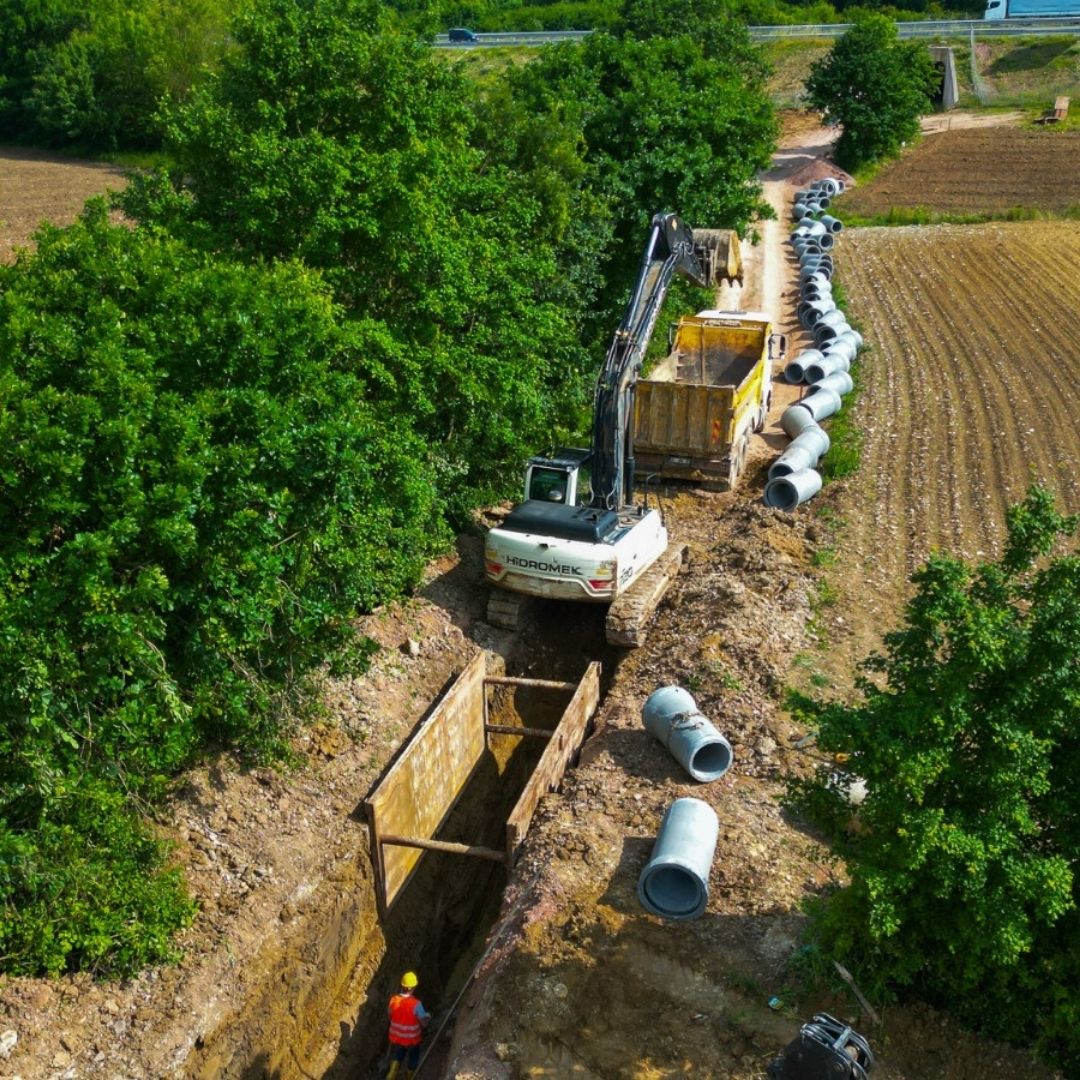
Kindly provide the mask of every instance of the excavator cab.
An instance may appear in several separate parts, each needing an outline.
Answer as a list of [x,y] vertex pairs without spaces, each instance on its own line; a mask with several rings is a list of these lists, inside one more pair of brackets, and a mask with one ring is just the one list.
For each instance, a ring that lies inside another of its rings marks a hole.
[[525,499],[572,506],[583,504],[591,498],[591,490],[588,465],[592,455],[589,450],[561,448],[551,457],[536,456],[530,459],[527,465],[525,487]]

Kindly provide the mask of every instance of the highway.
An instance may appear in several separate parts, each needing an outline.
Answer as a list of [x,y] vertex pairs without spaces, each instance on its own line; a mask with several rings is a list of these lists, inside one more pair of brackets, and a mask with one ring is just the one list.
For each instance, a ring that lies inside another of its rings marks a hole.
[[[900,38],[944,39],[970,36],[972,32],[978,37],[1043,35],[1080,35],[1080,18],[1055,18],[897,22]],[[436,48],[469,49],[503,46],[536,46],[581,40],[592,31],[542,31],[513,33],[479,33],[477,43],[450,42],[445,34],[437,35],[433,43]],[[852,24],[825,24],[758,26],[749,27],[751,38],[761,41],[784,38],[833,39],[842,35]]]

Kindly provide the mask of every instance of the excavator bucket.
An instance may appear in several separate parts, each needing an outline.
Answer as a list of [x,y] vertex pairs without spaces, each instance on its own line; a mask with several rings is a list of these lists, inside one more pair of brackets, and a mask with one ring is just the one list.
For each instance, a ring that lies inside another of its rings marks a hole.
[[715,285],[725,281],[731,284],[743,284],[743,271],[739,236],[734,230],[696,229],[694,235],[695,252],[705,271],[710,284]]

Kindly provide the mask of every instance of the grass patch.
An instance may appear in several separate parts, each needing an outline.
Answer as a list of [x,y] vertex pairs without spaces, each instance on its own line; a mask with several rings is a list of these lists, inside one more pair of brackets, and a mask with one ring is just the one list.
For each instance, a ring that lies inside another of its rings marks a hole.
[[1058,211],[1048,210],[1037,207],[1014,207],[1001,210],[970,212],[938,211],[925,206],[909,207],[893,207],[883,214],[863,215],[837,210],[833,214],[848,227],[867,227],[954,224],[981,224],[994,221],[1009,221],[1014,222],[1060,220],[1080,220],[1080,204],[1074,204]]
[[[823,482],[842,478],[856,472],[861,462],[863,435],[852,418],[852,407],[858,399],[861,385],[861,366],[858,356],[850,369],[853,386],[852,391],[845,397],[844,408],[838,413],[831,417],[822,425],[829,435],[830,447],[819,466]],[[838,309],[842,311],[854,329],[859,329],[849,316],[847,298],[842,283],[834,276],[832,283],[832,298]],[[864,354],[868,347],[865,343],[859,354]]]

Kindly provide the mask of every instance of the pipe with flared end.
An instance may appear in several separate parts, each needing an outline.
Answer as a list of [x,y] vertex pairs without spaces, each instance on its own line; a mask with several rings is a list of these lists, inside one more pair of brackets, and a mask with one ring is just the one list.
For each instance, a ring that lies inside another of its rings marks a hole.
[[780,417],[780,424],[785,433],[793,440],[810,426],[817,426],[817,421],[810,409],[803,407],[800,401],[788,407]]
[[763,500],[767,506],[790,512],[821,490],[822,480],[820,474],[810,467],[801,471],[769,480],[764,491]]
[[806,365],[804,371],[804,379],[808,384],[815,385],[837,372],[846,372],[849,366],[841,356],[825,353],[819,361],[812,362]]
[[814,382],[807,392],[806,398],[826,390],[835,392],[842,397],[853,390],[853,380],[848,372],[841,370],[835,370],[823,378]]
[[798,384],[803,382],[805,378],[805,372],[807,365],[823,360],[824,356],[819,350],[809,349],[801,352],[788,362],[784,370],[784,377],[787,382],[793,384]]
[[857,349],[852,338],[847,331],[843,331],[829,342],[825,351],[827,355],[833,355],[842,356],[845,360],[849,369],[857,354]]
[[690,693],[679,686],[666,686],[653,692],[644,704],[642,716],[645,728],[660,741],[691,777],[701,782],[710,782],[723,776],[732,765],[733,755],[730,743],[700,711]]
[[821,222],[830,233],[836,234],[843,230],[843,223],[838,219],[830,215],[826,215],[821,218]]
[[840,396],[832,390],[824,390],[819,393],[804,397],[794,404],[792,408],[801,408],[810,412],[816,423],[840,411],[842,404]]
[[815,467],[820,459],[828,450],[830,444],[828,434],[816,423],[808,426],[794,439],[780,456],[773,462],[768,471],[769,480]]
[[667,919],[686,920],[701,916],[708,902],[708,882],[719,831],[719,822],[713,809],[701,799],[681,798],[674,801],[666,811],[649,860],[638,879],[638,894],[640,902],[651,913]]
[[820,348],[827,348],[830,342],[837,337],[847,329],[847,323],[843,322],[839,324],[826,323],[814,326],[812,333],[815,339],[815,345]]

